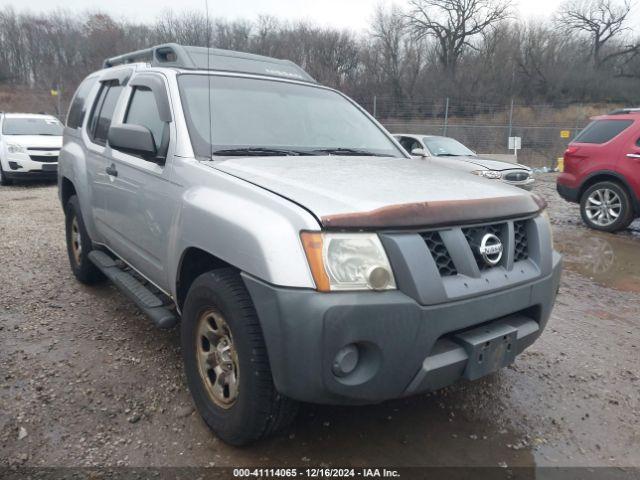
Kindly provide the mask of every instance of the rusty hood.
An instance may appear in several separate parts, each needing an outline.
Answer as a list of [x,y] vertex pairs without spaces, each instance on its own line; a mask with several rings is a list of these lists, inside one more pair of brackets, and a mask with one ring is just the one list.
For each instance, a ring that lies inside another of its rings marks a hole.
[[415,159],[381,157],[327,156],[288,156],[284,157],[237,157],[208,163],[212,167],[252,183],[298,203],[313,213],[324,228],[368,228],[434,226],[460,224],[528,215],[540,211],[544,206],[542,200],[522,190],[495,180],[484,179],[471,174],[440,167]]

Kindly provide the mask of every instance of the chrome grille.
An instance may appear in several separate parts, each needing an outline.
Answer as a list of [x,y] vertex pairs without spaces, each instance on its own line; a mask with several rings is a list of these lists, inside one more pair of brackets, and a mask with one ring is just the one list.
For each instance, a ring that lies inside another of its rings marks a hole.
[[526,220],[523,220],[514,222],[514,241],[515,245],[514,256],[514,261],[520,261],[528,259],[528,249],[527,228]]
[[441,235],[437,232],[425,232],[421,234],[435,261],[441,276],[452,276],[457,274],[457,270],[445,245],[442,240]]
[[[485,225],[476,227],[464,228],[462,230],[465,237],[470,246],[477,264],[480,270],[485,270],[493,267],[487,264],[483,259],[480,253],[480,243],[484,235],[489,233],[497,236],[500,240],[506,249],[506,244],[504,232],[506,224],[502,223],[503,224],[497,224]],[[505,257],[503,254],[503,259],[497,266],[501,265]]]

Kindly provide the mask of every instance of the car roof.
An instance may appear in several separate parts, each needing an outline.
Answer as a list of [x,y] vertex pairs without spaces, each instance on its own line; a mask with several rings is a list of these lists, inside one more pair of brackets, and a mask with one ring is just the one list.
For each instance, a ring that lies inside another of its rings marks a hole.
[[22,113],[17,113],[13,112],[15,113],[3,113],[4,118],[34,118],[53,119],[58,120],[55,116],[48,114],[44,114]]
[[415,134],[394,133],[393,136],[396,137],[401,136],[415,138],[452,138],[450,137],[440,136],[436,135],[416,134]]
[[611,111],[605,114],[595,116],[590,118],[593,120],[614,119],[625,120],[637,120],[640,116],[640,107],[631,107],[627,108],[622,108]]
[[151,67],[176,69],[182,71],[196,71],[203,70],[207,71],[230,72],[296,80],[311,83],[317,83],[306,71],[291,61],[247,53],[213,48],[189,46],[185,46],[174,43],[168,43],[106,59],[103,64],[104,69],[136,63],[142,63]]
[[631,112],[629,113],[623,113],[596,115],[598,116],[591,117],[591,120],[636,120],[640,119],[640,112]]
[[626,107],[628,108],[623,108],[614,110],[610,112],[608,112],[608,115],[630,114],[640,114],[640,107]]

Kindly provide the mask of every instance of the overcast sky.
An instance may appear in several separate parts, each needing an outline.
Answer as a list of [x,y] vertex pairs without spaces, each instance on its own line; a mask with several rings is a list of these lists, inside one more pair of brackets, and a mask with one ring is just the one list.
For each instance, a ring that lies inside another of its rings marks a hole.
[[[210,16],[231,19],[245,18],[252,19],[261,14],[269,14],[280,18],[309,20],[315,23],[362,30],[366,28],[375,7],[381,0],[209,0]],[[165,9],[172,9],[177,12],[185,10],[205,10],[205,0],[33,0],[0,0],[0,6],[11,6],[21,11],[26,9],[35,12],[60,8],[77,11],[99,9],[120,18],[143,21],[153,21],[159,12]],[[520,15],[524,17],[543,17],[553,11],[559,2],[555,0],[520,0],[516,4]],[[408,0],[398,0],[394,2],[399,6],[405,6]],[[382,0],[383,4],[392,3],[391,0]]]

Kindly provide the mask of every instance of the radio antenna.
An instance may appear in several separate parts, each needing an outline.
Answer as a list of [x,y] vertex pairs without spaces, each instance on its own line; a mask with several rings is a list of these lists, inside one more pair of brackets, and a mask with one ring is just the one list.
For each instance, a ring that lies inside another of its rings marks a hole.
[[211,94],[211,67],[210,63],[211,57],[211,29],[209,13],[209,1],[205,0],[206,22],[206,27],[207,31],[206,36],[207,60],[207,75],[208,97],[208,106],[209,140],[210,154],[208,160],[210,162],[213,158],[212,127],[212,117]]

